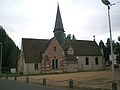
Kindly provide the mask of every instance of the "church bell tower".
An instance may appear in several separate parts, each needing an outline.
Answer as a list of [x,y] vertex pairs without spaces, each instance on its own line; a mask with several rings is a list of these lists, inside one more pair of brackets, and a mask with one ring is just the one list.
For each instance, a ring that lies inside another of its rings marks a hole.
[[65,31],[64,30],[62,21],[60,12],[59,5],[57,7],[57,11],[55,25],[54,29],[53,33],[54,31],[54,36],[60,44],[61,46],[63,44],[65,40],[64,39],[64,33]]

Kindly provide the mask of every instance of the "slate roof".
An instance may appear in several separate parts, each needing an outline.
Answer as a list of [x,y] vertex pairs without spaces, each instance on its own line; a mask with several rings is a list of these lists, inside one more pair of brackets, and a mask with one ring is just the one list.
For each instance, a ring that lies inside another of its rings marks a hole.
[[28,38],[30,39],[26,38],[22,38],[23,52],[24,52],[25,62],[28,63],[34,63],[32,62],[36,63],[40,63],[42,61],[40,61],[42,58],[42,53],[44,52],[48,45],[50,40],[46,39],[32,39]]
[[[28,63],[40,63],[42,58],[42,53],[45,52],[45,51],[49,45],[51,41],[54,38],[49,39],[51,40],[47,39],[34,39],[22,38],[23,52],[24,52],[25,62]],[[75,56],[92,56],[101,56],[101,54],[100,49],[95,41],[91,41],[79,40],[68,40],[64,43],[63,48],[66,52],[70,46],[71,47],[74,49],[74,56],[67,55],[66,56],[66,60],[68,61],[72,60],[76,61],[77,60],[76,57]]]
[[56,18],[54,30],[53,32],[58,31],[63,31],[64,32],[63,24],[62,21],[60,11],[59,6],[58,4],[57,11]]
[[77,56],[101,56],[102,55],[100,51],[100,49],[95,41],[79,40],[66,40],[64,46],[63,44],[63,48],[66,52],[68,48],[71,47],[74,49],[74,55]]

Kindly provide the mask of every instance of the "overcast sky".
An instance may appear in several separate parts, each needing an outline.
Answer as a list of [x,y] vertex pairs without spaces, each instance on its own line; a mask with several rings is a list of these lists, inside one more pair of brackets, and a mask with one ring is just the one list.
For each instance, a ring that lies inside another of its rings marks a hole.
[[[53,33],[57,9],[57,2],[59,2],[59,5],[62,19],[64,28],[66,34],[74,34],[77,39],[80,40],[93,40],[93,36],[94,34],[97,42],[101,41],[102,39],[105,43],[107,38],[109,38],[108,18],[107,15],[107,8],[106,6],[102,4],[101,0],[0,0],[0,25],[5,29],[7,33],[14,41],[20,48],[21,44],[21,38],[31,38],[46,39],[50,39],[54,36]],[[110,12],[111,12],[112,32],[113,36],[113,40],[117,41],[117,38],[120,34],[120,3],[119,3],[114,6],[112,6]],[[119,2],[119,0],[110,0],[111,3]]]

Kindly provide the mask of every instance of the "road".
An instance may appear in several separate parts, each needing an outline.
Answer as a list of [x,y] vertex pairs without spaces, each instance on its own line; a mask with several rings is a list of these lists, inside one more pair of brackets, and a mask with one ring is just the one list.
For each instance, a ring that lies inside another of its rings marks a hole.
[[5,80],[1,80],[0,78],[0,90],[62,90],[60,89],[54,88],[41,86],[29,84],[16,81]]

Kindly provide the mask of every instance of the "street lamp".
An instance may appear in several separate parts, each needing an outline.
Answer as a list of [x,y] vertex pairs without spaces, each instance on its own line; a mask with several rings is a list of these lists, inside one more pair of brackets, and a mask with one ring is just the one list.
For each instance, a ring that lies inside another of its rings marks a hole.
[[2,73],[2,43],[0,43],[1,49],[1,55],[0,58],[1,56],[0,61],[0,76]]
[[112,86],[112,90],[117,90],[117,83],[115,81],[115,75],[114,62],[113,50],[112,39],[111,25],[110,14],[110,6],[115,5],[117,3],[112,4],[107,0],[102,0],[103,4],[107,5],[108,9],[108,14],[109,26],[110,38],[111,52],[112,66],[112,80],[113,78]]

